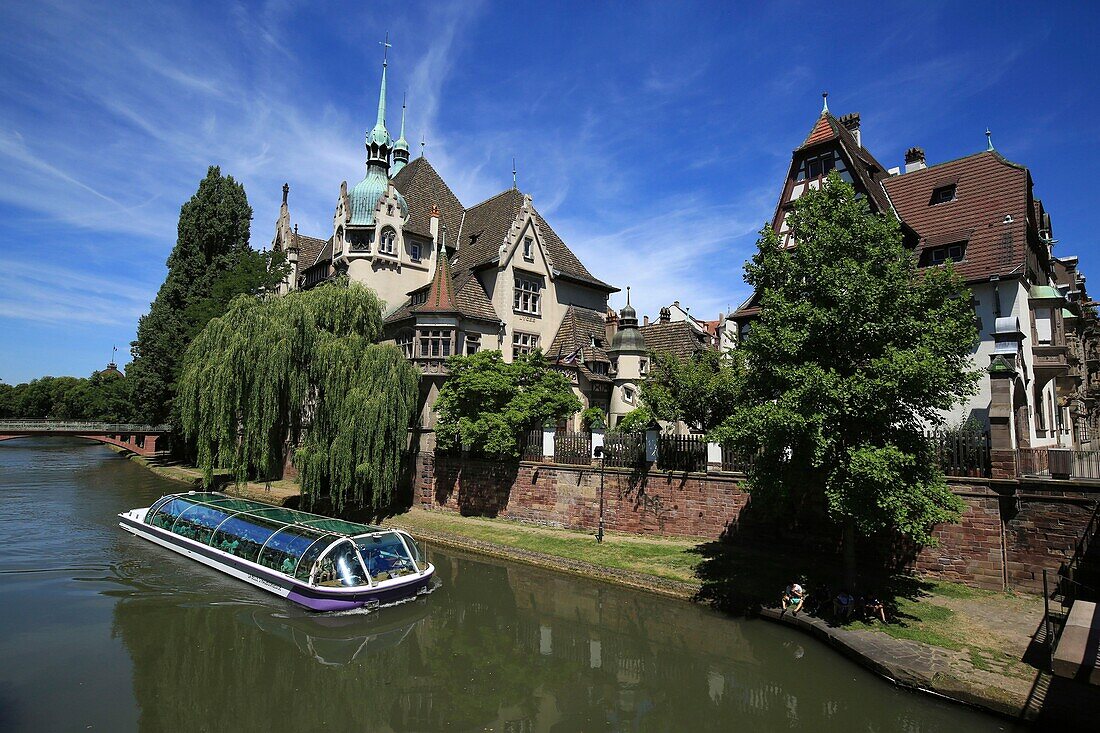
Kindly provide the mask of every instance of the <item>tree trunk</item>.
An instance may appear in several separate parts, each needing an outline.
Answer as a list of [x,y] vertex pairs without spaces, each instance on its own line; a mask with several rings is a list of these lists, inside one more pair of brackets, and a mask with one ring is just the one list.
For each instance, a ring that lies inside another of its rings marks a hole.
[[849,592],[855,594],[857,578],[856,551],[856,529],[854,520],[850,516],[844,520],[843,533],[843,564],[844,582]]

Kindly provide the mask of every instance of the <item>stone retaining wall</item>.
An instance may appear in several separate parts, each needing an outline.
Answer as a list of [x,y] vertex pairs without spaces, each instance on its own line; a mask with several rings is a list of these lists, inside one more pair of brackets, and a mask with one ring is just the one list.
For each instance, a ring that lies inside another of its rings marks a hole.
[[[1034,481],[995,479],[952,479],[952,488],[967,505],[959,523],[937,529],[938,545],[911,552],[907,563],[921,572],[983,588],[1042,591],[1042,569],[1055,570],[1071,556],[1100,495],[1100,482]],[[425,508],[595,531],[598,524],[600,475],[599,467],[573,466],[536,462],[502,463],[421,452],[418,459],[415,502]],[[742,487],[743,475],[720,473],[641,472],[608,467],[604,472],[605,527],[609,530],[662,535],[716,538],[744,522],[749,497]],[[829,541],[817,536],[817,547],[829,547]]]

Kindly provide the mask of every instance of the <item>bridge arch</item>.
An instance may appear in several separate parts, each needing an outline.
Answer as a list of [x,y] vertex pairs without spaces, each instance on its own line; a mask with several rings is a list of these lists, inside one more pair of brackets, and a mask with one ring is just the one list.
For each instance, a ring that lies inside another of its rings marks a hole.
[[144,457],[153,457],[164,450],[170,429],[166,424],[157,426],[135,424],[40,420],[0,420],[0,441],[27,437],[52,436],[65,436],[82,438],[117,447]]

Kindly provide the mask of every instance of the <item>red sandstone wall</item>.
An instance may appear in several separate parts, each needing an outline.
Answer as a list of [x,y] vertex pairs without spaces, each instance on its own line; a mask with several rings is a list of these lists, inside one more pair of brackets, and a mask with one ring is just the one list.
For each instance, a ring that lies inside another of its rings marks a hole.
[[[961,480],[953,486],[967,506],[959,523],[937,528],[938,546],[922,549],[913,562],[914,569],[950,580],[988,589],[1014,588],[1031,591],[1042,590],[1042,569],[1055,570],[1071,556],[1100,494],[1100,486],[1043,482]],[[548,525],[595,530],[598,523],[599,469],[539,463],[509,464],[439,456],[423,451],[418,458],[416,501],[422,507],[471,515],[500,517]],[[605,470],[605,525],[608,530],[665,535],[717,538],[739,517],[749,497],[739,486],[740,476],[654,472],[641,477],[623,469]]]

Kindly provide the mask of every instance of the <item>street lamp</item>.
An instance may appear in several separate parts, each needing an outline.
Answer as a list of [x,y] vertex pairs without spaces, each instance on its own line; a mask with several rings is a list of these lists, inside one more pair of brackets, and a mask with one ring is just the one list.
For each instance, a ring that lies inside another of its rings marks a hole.
[[604,473],[605,451],[604,446],[600,445],[594,447],[593,452],[594,456],[599,459],[600,463],[599,509],[599,520],[597,533],[595,535],[597,543],[602,543],[604,534]]

